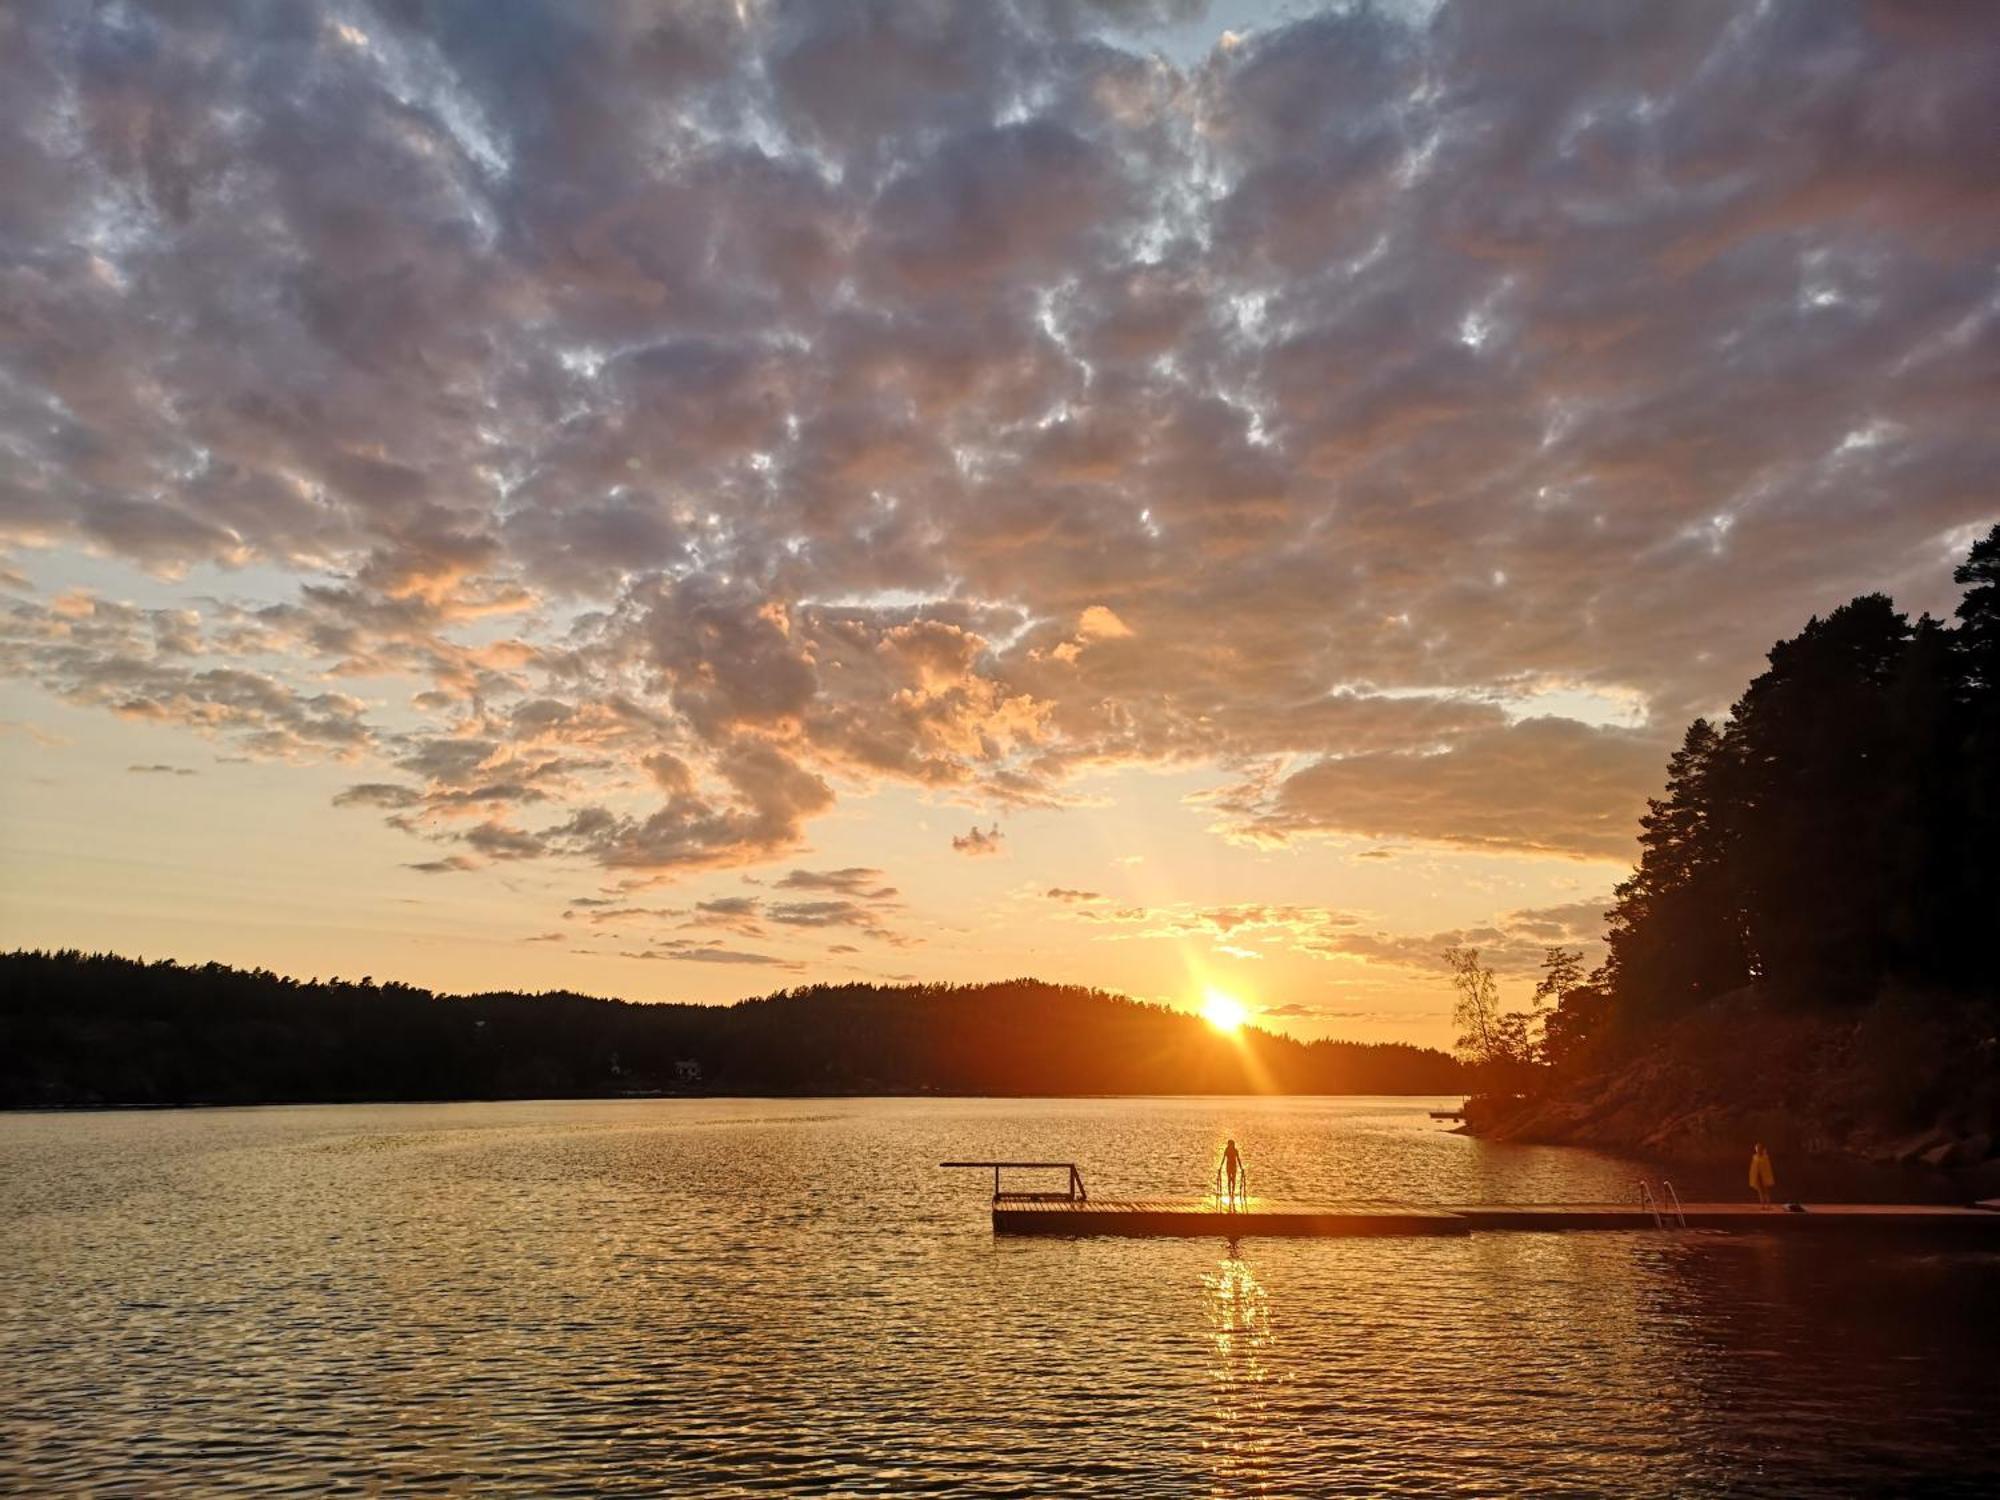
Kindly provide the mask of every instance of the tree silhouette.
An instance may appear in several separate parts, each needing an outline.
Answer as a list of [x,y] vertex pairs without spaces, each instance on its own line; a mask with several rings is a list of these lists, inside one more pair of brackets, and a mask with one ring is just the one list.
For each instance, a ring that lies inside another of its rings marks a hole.
[[1868,997],[1891,957],[1888,908],[1895,895],[1891,772],[1896,760],[1895,686],[1913,633],[1907,620],[1879,593],[1858,598],[1771,649],[1769,669],[1753,681],[1734,709],[1721,771],[1725,779],[1725,871],[1743,919],[1752,973],[1776,979],[1788,990],[1847,1002]]
[[1950,626],[1926,616],[1913,624],[1882,594],[1861,595],[1776,645],[1721,727],[1696,719],[1668,763],[1665,790],[1640,820],[1640,860],[1608,912],[1607,960],[1587,984],[1566,988],[1544,1027],[1543,1057],[1566,1066],[1606,1045],[1632,1045],[1659,1024],[1739,995],[1794,1008],[1842,1008],[1895,993],[1902,1003],[1945,1010],[1968,997],[1993,997],[1984,951],[2000,923],[2000,526],[1994,527],[1953,574],[1967,589]]
[[1186,1013],[1100,991],[1023,979],[979,985],[815,985],[731,1005],[635,1004],[569,994],[445,996],[399,984],[301,982],[269,973],[65,952],[0,955],[0,1107],[32,1105],[587,1096],[676,1089],[683,1061],[698,1063],[704,1087],[722,1093],[862,1093],[1067,1094],[1285,1092],[1447,1093],[1459,1089],[1461,1067],[1438,1051],[1402,1045],[1297,1040],[1252,1029],[1228,1038]]
[[[1966,847],[1964,877],[1967,929],[1990,934],[2000,930],[2000,525],[1974,545],[1953,578],[1967,589],[1954,615],[1958,622],[1953,643],[1958,660],[1965,746],[1956,787],[1960,805],[1960,826]],[[1967,965],[1978,964],[1979,956],[1967,954]]]
[[1680,1011],[1744,983],[1750,972],[1726,857],[1727,834],[1717,781],[1725,774],[1727,752],[1722,735],[1704,719],[1696,719],[1669,763],[1664,797],[1650,800],[1640,832],[1641,858],[1632,876],[1616,888],[1607,937],[1606,983],[1625,1000],[1619,1018],[1636,1023]]

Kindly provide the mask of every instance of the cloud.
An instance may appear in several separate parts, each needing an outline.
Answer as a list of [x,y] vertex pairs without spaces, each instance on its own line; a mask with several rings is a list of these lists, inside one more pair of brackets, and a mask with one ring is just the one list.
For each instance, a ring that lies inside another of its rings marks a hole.
[[[879,941],[902,945],[912,941],[889,925],[891,915],[902,910],[896,888],[883,883],[882,870],[860,866],[821,871],[794,869],[773,884],[776,891],[808,893],[808,899],[768,899],[762,896],[726,896],[700,900],[687,910],[622,906],[601,900],[587,916],[594,923],[621,922],[640,915],[679,917],[681,927],[720,929],[747,937],[766,938],[772,928],[800,930],[851,928]],[[684,939],[665,945],[676,950],[698,946]]]
[[1312,941],[1357,925],[1359,919],[1350,914],[1319,906],[1254,903],[1204,908],[1188,903],[1159,907],[1135,906],[1111,910],[1083,909],[1072,912],[1072,919],[1139,929],[1129,936],[1177,939],[1197,937],[1214,941],[1253,936],[1267,941],[1289,942]]
[[421,804],[422,796],[416,789],[398,783],[363,783],[349,786],[332,798],[334,806],[372,806],[393,809],[401,809]]
[[1130,638],[1135,632],[1115,613],[1103,605],[1092,605],[1085,609],[1079,617],[1078,636],[1085,641],[1113,640]]
[[719,928],[750,937],[764,936],[764,929],[759,919],[762,903],[755,897],[725,897],[697,902],[682,924],[689,927],[704,927]]
[[1105,898],[1096,892],[1060,887],[1052,887],[1043,892],[1047,899],[1066,904],[1086,904],[1100,901]]
[[1354,961],[1428,973],[1444,973],[1443,950],[1456,946],[1477,947],[1492,968],[1511,979],[1538,972],[1549,947],[1562,946],[1582,950],[1588,967],[1603,956],[1604,913],[1612,900],[1608,891],[1601,897],[1554,906],[1503,911],[1481,925],[1426,932],[1392,931],[1359,914],[1311,905],[1249,903],[1207,908],[1190,903],[1112,908],[1093,905],[1073,906],[1063,917],[1094,926],[1105,941],[1165,940],[1184,945],[1194,940],[1207,943],[1212,954],[1244,961],[1261,960],[1278,951],[1321,962]]
[[1582,950],[1588,967],[1603,957],[1604,914],[1612,902],[1609,892],[1598,898],[1550,907],[1521,909],[1494,916],[1489,924],[1422,934],[1356,930],[1323,933],[1301,948],[1320,958],[1353,958],[1405,968],[1442,973],[1447,969],[1442,953],[1449,947],[1476,947],[1486,963],[1502,975],[1519,978],[1538,972],[1549,948],[1559,946]]
[[[1631,857],[1636,836],[1631,807],[1658,776],[1657,745],[1650,735],[1546,717],[1462,737],[1443,748],[1424,752],[1386,751],[1320,760],[1273,782],[1248,781],[1217,799],[1229,831],[1243,837],[1279,841],[1309,833],[1391,834],[1471,847],[1623,860]],[[1505,798],[1482,795],[1504,787]]]
[[620,952],[621,957],[643,960],[689,962],[736,966],[766,966],[797,970],[803,969],[803,964],[774,955],[691,943],[670,943],[642,950]]
[[207,738],[226,738],[259,758],[301,761],[355,759],[378,742],[360,700],[341,692],[291,683],[277,673],[235,664],[201,665],[204,660],[230,656],[228,640],[241,617],[226,608],[209,620],[188,609],[142,608],[75,590],[47,603],[21,600],[0,613],[0,674],[28,679],[72,705],[102,709],[128,720],[188,730]]
[[1595,941],[1601,937],[1605,929],[1607,915],[1612,903],[1609,893],[1594,899],[1544,908],[1519,910],[1510,914],[1507,924],[1512,932],[1547,942],[1552,945]]
[[901,946],[912,941],[884,924],[879,909],[852,901],[837,899],[770,904],[765,911],[765,918],[776,926],[811,929],[850,928],[858,930],[872,938]]
[[128,772],[138,774],[165,774],[185,777],[199,774],[193,769],[162,763],[134,764],[127,767]]
[[973,857],[997,855],[1003,852],[1004,838],[997,824],[985,829],[975,826],[962,835],[954,835],[951,840],[953,850]]
[[873,921],[871,913],[858,903],[844,900],[773,903],[765,913],[771,922],[781,925],[808,927],[847,926],[870,926]]
[[542,840],[522,830],[494,821],[487,821],[461,835],[464,842],[488,858],[507,860],[535,857],[543,852]]
[[34,723],[11,720],[0,720],[0,736],[20,735],[45,748],[64,748],[73,743],[70,739]]
[[804,819],[832,804],[832,793],[824,781],[772,745],[739,741],[720,756],[716,768],[724,785],[715,794],[684,790],[645,815],[620,813],[600,805],[584,805],[562,822],[538,831],[540,849],[582,857],[612,868],[669,872],[741,865],[781,854],[801,841]]
[[776,888],[785,890],[826,891],[878,901],[889,900],[897,895],[896,889],[885,884],[884,871],[871,867],[848,867],[832,870],[816,871],[794,868],[776,882]]
[[1279,1019],[1404,1019],[1400,1014],[1346,1009],[1339,1009],[1310,1005],[1300,1002],[1287,1002],[1282,1004],[1260,1008],[1259,1015]]
[[842,799],[892,785],[986,809],[1068,806],[1081,778],[1141,766],[1216,772],[1216,831],[1265,845],[1330,835],[1619,861],[1682,723],[1729,700],[1774,637],[1861,588],[1890,584],[1914,609],[1950,603],[1948,538],[1994,519],[1989,378],[2000,196],[1988,163],[2000,39],[1978,8],[1815,4],[1529,11],[1465,1],[1278,17],[1189,57],[1171,5],[573,7],[521,1],[502,25],[462,25],[447,8],[384,6],[246,29],[198,6],[22,7],[0,62],[10,339],[0,359],[0,576],[140,568],[150,607],[69,591],[0,608],[0,672],[77,707],[208,738],[234,756],[352,767],[340,804],[471,856],[595,864],[615,877],[662,881],[791,861]]

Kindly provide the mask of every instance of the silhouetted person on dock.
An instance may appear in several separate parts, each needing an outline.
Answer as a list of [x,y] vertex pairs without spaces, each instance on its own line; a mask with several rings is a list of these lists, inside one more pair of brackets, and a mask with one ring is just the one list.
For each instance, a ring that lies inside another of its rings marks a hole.
[[1768,1208],[1770,1204],[1770,1193],[1775,1184],[1775,1176],[1772,1161],[1763,1144],[1759,1143],[1754,1146],[1749,1168],[1749,1185],[1756,1191],[1760,1205]]
[[1225,1202],[1234,1207],[1239,1201],[1239,1180],[1246,1180],[1241,1155],[1232,1137],[1227,1140],[1221,1162],[1221,1173],[1225,1186]]

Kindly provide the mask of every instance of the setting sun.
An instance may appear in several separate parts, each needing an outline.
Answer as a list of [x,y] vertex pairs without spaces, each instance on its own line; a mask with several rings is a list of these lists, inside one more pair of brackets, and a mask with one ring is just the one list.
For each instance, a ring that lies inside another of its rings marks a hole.
[[1238,1030],[1247,1020],[1247,1009],[1240,1000],[1222,991],[1212,988],[1206,991],[1202,1014],[1209,1024],[1221,1031],[1230,1032]]

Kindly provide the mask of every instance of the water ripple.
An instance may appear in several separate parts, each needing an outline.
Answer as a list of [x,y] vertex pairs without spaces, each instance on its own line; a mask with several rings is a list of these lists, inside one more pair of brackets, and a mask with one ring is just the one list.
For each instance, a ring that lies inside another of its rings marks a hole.
[[1086,1160],[1097,1193],[1174,1193],[1199,1184],[1225,1132],[1247,1145],[1260,1192],[1431,1201],[1624,1197],[1635,1168],[1591,1153],[1487,1146],[1430,1129],[1421,1100],[932,1101],[551,1103],[0,1117],[0,1489],[23,1493],[263,1495],[393,1490],[443,1494],[1297,1494],[1770,1495],[1912,1487],[1939,1494],[1989,1494],[2000,1467],[2000,1425],[1982,1331],[2000,1326],[2000,1256],[1746,1238],[1613,1233],[1335,1241],[1002,1241],[989,1233],[980,1181],[935,1171],[942,1158],[997,1155]]

